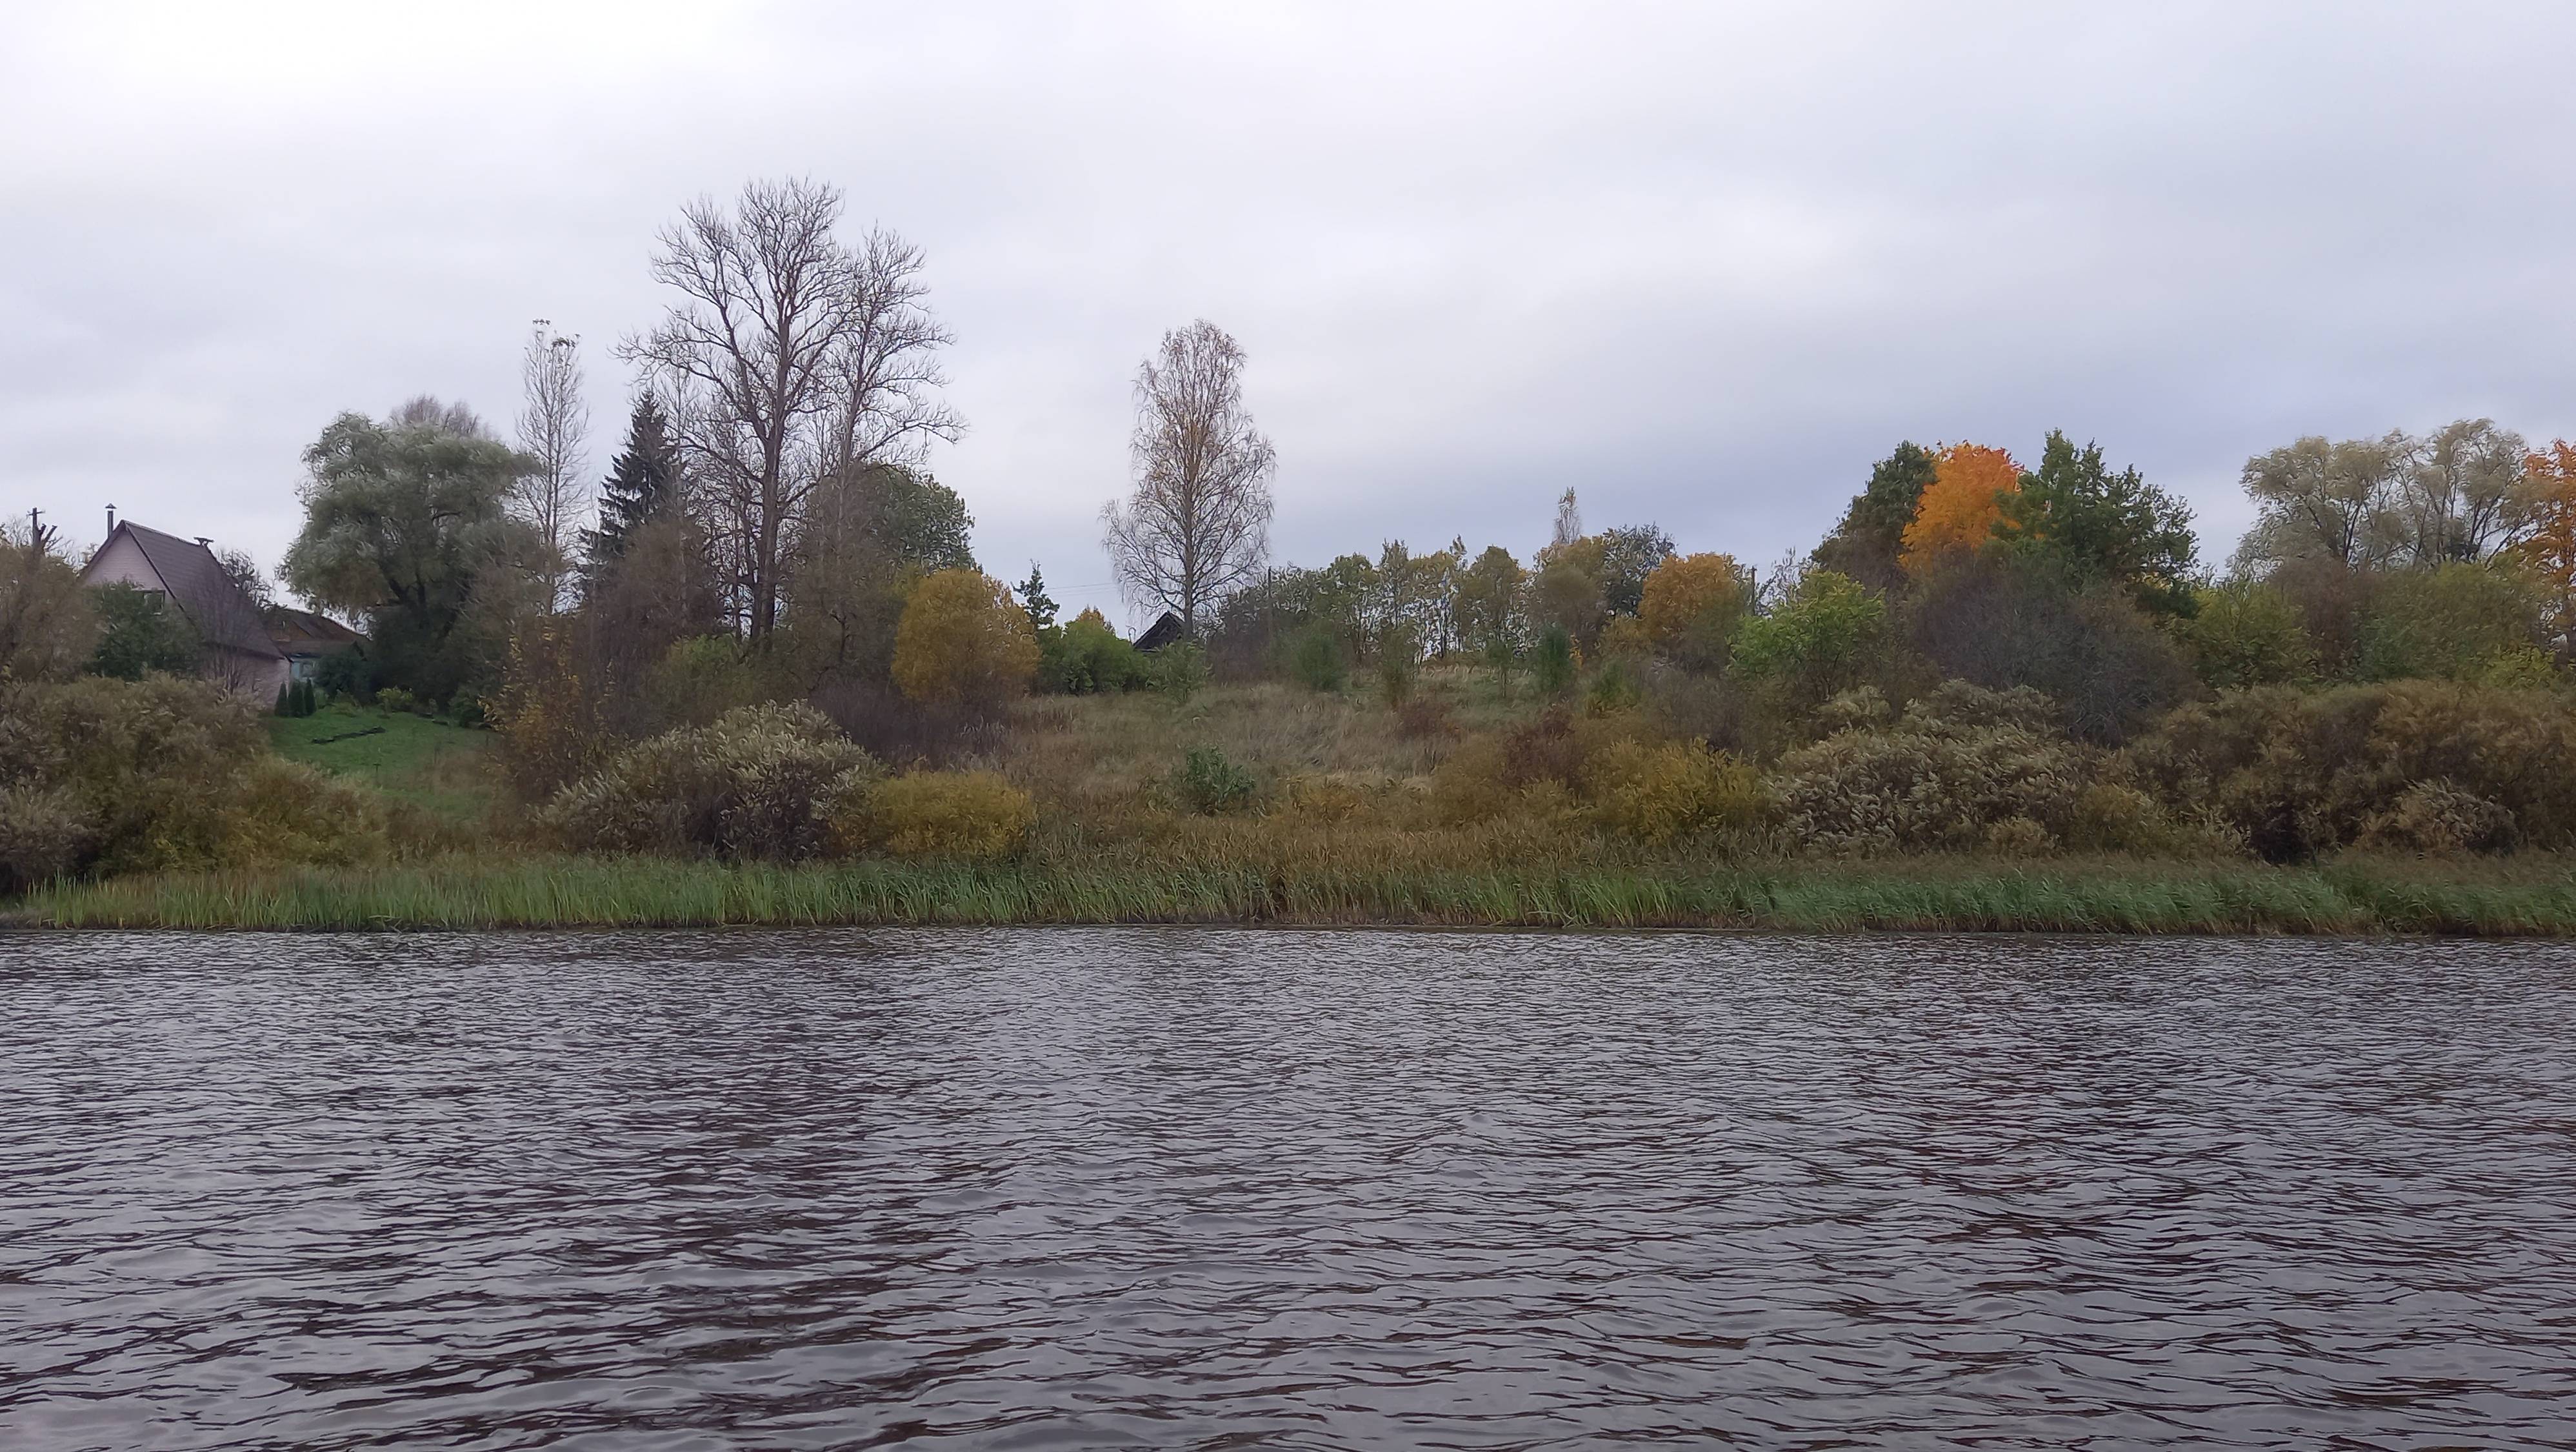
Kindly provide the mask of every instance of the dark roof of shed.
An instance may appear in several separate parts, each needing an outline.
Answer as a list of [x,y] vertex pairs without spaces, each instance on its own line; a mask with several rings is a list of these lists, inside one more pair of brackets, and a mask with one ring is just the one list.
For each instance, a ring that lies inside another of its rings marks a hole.
[[269,635],[257,606],[224,571],[207,545],[127,522],[118,522],[116,530],[130,535],[162,582],[167,593],[207,643],[269,658],[282,658],[282,653]]
[[265,613],[265,625],[271,640],[288,655],[320,655],[337,653],[364,639],[361,633],[326,615],[284,606],[271,606]]
[[1175,613],[1166,611],[1133,643],[1139,652],[1151,653],[1183,637],[1185,633],[1182,619]]

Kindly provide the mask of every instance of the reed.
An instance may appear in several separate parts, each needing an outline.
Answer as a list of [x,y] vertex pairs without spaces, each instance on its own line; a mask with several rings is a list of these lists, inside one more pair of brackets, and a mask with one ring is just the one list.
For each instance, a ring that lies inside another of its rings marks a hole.
[[2105,861],[2019,865],[1959,858],[1860,863],[1472,868],[1205,865],[1140,867],[873,861],[793,867],[536,855],[489,860],[162,875],[56,887],[25,898],[5,919],[18,927],[309,930],[320,931],[822,925],[1166,923],[1527,927],[1600,930],[1706,928],[1800,931],[1982,931],[2072,933],[2576,935],[2576,883],[2562,863],[2532,864],[2509,875],[2468,878],[2407,861],[2356,861],[2317,867]]

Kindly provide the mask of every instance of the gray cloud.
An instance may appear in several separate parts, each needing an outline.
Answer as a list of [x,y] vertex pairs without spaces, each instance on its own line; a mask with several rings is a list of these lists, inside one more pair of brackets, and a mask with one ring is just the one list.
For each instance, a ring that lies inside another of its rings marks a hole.
[[978,514],[977,549],[998,574],[1041,558],[1067,599],[1112,605],[1093,516],[1125,483],[1129,376],[1162,329],[1207,315],[1246,343],[1254,408],[1280,448],[1278,554],[1308,562],[1390,538],[1534,546],[1569,484],[1594,522],[1658,519],[1686,544],[1763,560],[1813,540],[1894,441],[1972,438],[2028,453],[2059,425],[2193,499],[2215,558],[2247,518],[2234,479],[2244,457],[2305,432],[2362,433],[2486,413],[2538,437],[2569,433],[2571,120],[2545,68],[2576,41],[2576,13],[2557,6],[1861,7],[841,7],[519,6],[11,10],[0,23],[0,508],[42,507],[84,536],[108,501],[176,532],[214,534],[274,561],[296,525],[297,452],[334,413],[434,391],[506,421],[527,320],[544,316],[588,339],[600,462],[612,451],[627,383],[605,346],[660,307],[643,266],[653,232],[684,199],[759,175],[812,174],[926,247],[968,437],[933,461]]

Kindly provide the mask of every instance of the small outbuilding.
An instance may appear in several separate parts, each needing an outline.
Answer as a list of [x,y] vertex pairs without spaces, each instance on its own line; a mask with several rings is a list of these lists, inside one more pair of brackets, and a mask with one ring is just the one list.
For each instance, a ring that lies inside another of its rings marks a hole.
[[1182,619],[1174,612],[1166,611],[1134,641],[1134,648],[1141,653],[1150,654],[1183,638],[1186,632]]
[[288,657],[271,636],[257,604],[227,574],[204,537],[188,540],[128,522],[117,522],[82,571],[81,582],[88,587],[122,583],[159,596],[184,617],[203,643],[200,674],[261,703],[272,701],[288,679]]
[[315,680],[323,662],[362,643],[365,637],[359,632],[324,614],[282,606],[272,606],[265,612],[264,621],[269,637],[286,659],[292,680]]

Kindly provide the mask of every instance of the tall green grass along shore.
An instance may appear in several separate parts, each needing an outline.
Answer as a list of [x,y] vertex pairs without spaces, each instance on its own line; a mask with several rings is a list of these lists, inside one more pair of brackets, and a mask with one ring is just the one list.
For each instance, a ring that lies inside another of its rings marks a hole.
[[38,890],[4,919],[17,927],[287,930],[380,930],[942,924],[1139,924],[1399,925],[1614,930],[1691,928],[1796,931],[2014,931],[2055,933],[2576,935],[2576,875],[2556,861],[2467,876],[2403,860],[2347,861],[2323,867],[2063,861],[2018,866],[1960,860],[1747,866],[1690,873],[1601,869],[1385,870],[1122,869],[881,861],[784,866],[695,863],[638,857],[523,856],[482,864],[452,858],[425,864],[152,875]]

